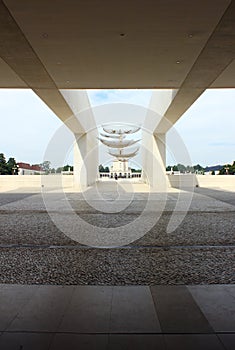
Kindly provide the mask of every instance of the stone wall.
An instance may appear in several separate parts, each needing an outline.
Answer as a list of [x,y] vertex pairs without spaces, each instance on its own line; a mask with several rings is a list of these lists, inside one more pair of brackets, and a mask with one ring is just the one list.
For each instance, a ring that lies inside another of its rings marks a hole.
[[51,187],[57,187],[62,183],[63,188],[72,187],[73,187],[73,176],[71,175],[60,175],[55,175],[4,175],[0,175],[0,191],[7,191],[22,188],[31,188],[35,190],[40,190],[42,186],[42,185],[47,186],[47,183]]
[[228,190],[235,191],[235,176],[233,175],[203,175],[185,174],[181,174],[179,175],[168,175],[169,181],[170,181],[170,185],[175,188],[188,189],[188,188],[197,186],[206,188],[223,189]]

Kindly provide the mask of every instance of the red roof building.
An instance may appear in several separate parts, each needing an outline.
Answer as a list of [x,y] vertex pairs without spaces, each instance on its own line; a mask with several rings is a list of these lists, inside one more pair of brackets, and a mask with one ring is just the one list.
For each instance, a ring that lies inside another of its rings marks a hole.
[[28,163],[19,162],[18,164],[17,162],[18,168],[18,175],[28,175],[43,174],[45,173],[40,165],[36,164],[37,165],[31,165]]

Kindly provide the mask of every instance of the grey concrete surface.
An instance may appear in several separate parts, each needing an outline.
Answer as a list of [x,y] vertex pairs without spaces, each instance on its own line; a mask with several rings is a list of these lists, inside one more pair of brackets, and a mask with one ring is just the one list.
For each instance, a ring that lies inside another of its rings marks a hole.
[[224,347],[219,340],[215,335],[203,335],[199,334],[195,335],[185,335],[179,334],[181,335],[166,335],[165,337],[166,345],[166,349],[169,350],[176,350],[174,349],[181,350],[220,350],[224,349]]
[[39,286],[36,292],[26,305],[20,310],[16,317],[9,326],[8,330],[13,332],[17,331],[34,332],[34,331],[41,332],[55,332],[59,325],[61,319],[65,312],[67,308],[67,304],[70,302],[73,291],[73,287],[67,287],[66,289],[62,286]]
[[[20,194],[15,191],[0,194],[0,282],[6,283],[77,284],[137,285],[174,284],[226,283],[235,283],[234,268],[235,255],[234,245],[235,209],[233,202],[232,192],[216,191],[217,199],[200,188],[200,193],[179,192],[175,191],[167,193],[155,193],[151,198],[151,203],[157,207],[149,210],[148,215],[157,215],[154,211],[162,206],[166,197],[165,207],[160,218],[152,228],[141,238],[135,241],[128,246],[114,249],[98,249],[86,247],[68,237],[55,225],[46,209],[41,193],[31,193],[26,191]],[[98,227],[116,227],[130,223],[138,217],[144,208],[149,197],[148,193],[131,193],[131,202],[125,202],[130,193],[124,193],[121,203],[126,209],[114,214],[102,212],[108,204],[97,199],[97,195],[91,188],[86,195],[81,193],[70,193],[64,194],[53,192],[47,194],[55,209],[64,223],[69,219],[65,207],[65,199],[69,203],[82,220]],[[185,214],[182,223],[172,232],[167,232],[167,227],[173,213],[177,219]],[[189,200],[192,195],[192,201],[187,212],[183,212],[185,201]],[[107,191],[101,197],[114,196],[113,192]],[[128,229],[127,235],[135,234]]]
[[90,286],[83,286],[75,289],[68,307],[67,311],[64,315],[61,321],[59,328],[59,332],[92,333],[108,333],[109,327],[111,307],[112,293],[112,287],[99,287],[95,286],[91,288]]
[[[102,350],[133,349],[143,350],[150,349],[220,350],[230,350],[234,349],[235,335],[234,328],[225,329],[223,321],[234,325],[235,304],[233,300],[227,300],[228,294],[233,297],[234,285],[174,286],[156,286],[152,287],[142,286],[72,286],[37,286],[0,284],[0,304],[6,304],[5,315],[7,314],[7,306],[11,311],[12,322],[8,322],[4,326],[0,335],[0,349],[13,350],[30,350],[34,349],[43,350],[77,349],[82,350],[98,349]],[[19,296],[24,295],[24,303],[19,305]],[[216,307],[211,310],[211,303],[215,303]],[[9,305],[9,294],[11,294],[11,300]],[[210,293],[213,299],[207,298]],[[0,314],[3,319],[4,314]]]
[[197,286],[190,286],[189,289],[194,298],[209,321],[215,332],[235,332],[235,294],[234,296],[235,285],[233,285],[228,289],[221,285],[217,285],[212,288],[209,286],[200,286],[200,288]]
[[110,322],[110,333],[156,333],[160,332],[160,326],[154,307],[153,302],[149,288],[145,286],[141,286],[137,289],[133,286],[126,286],[125,288],[116,286],[118,287],[113,288],[112,308]]
[[[84,246],[64,235],[51,220],[40,193],[1,193],[0,198],[0,317],[0,349],[9,350],[46,350],[77,349],[81,350],[94,349],[103,350],[132,349],[143,350],[147,349],[230,350],[235,349],[235,308],[235,281],[234,206],[232,194],[203,191],[193,194],[192,201],[184,219],[174,232],[167,234],[167,225],[177,205],[176,216],[181,217],[186,202],[192,194],[185,192],[168,192],[166,204],[160,219],[153,228],[140,239],[127,246],[107,249],[100,249]],[[146,193],[137,193],[126,209],[116,214],[103,213],[106,204],[92,197],[92,190],[88,203],[81,194],[73,193],[66,194],[69,203],[83,220],[100,227],[113,227],[130,222],[139,216],[146,204]],[[64,200],[59,193],[50,193],[50,199],[53,203],[54,207],[65,221],[67,213],[64,207]],[[163,204],[165,195],[157,192],[152,202],[158,210]],[[150,210],[149,215],[153,215],[154,211]]]
[[234,350],[235,346],[235,334],[219,334],[218,336],[224,346],[226,350]]
[[189,291],[186,286],[176,286],[173,288],[170,286],[152,286],[151,290],[156,309],[161,323],[161,328],[163,332],[168,333],[212,333],[213,331],[209,323],[198,306],[194,299]]

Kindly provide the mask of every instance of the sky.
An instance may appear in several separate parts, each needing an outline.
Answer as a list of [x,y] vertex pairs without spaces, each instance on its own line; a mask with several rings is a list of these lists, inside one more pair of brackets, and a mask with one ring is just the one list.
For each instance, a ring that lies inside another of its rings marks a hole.
[[[174,126],[176,130],[180,135],[190,155],[192,164],[200,164],[203,166],[231,163],[235,160],[235,89],[214,89],[205,91],[201,96],[178,121]],[[54,134],[62,124],[53,112],[30,90],[24,89],[20,90],[14,89],[0,89],[0,116],[1,120],[0,149],[0,153],[4,153],[7,159],[13,156],[17,162],[24,162],[32,164],[36,164],[42,162],[47,145]],[[151,90],[89,90],[88,93],[90,100],[92,106],[118,102],[139,105],[147,108],[151,95]],[[167,164],[172,164],[173,160],[168,156]]]

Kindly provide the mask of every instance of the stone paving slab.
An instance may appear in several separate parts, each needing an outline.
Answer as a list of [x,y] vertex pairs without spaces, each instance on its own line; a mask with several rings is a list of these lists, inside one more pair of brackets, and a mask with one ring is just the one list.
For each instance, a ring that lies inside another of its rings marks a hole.
[[165,335],[166,349],[169,350],[220,350],[224,350],[224,347],[221,343],[216,335],[203,335],[199,334],[195,335],[185,335],[182,334],[178,335]]
[[104,350],[108,349],[108,335],[92,334],[94,335],[78,334],[66,334],[60,333],[55,335],[49,350],[68,350],[66,349],[73,350]]
[[18,331],[29,332],[55,332],[58,327],[67,307],[67,305],[70,301],[74,289],[73,287],[53,286],[39,286],[36,292],[25,306],[19,311],[17,315],[13,321],[7,329],[12,332]]
[[216,285],[214,286],[199,286],[190,286],[189,289],[194,298],[206,317],[209,321],[215,332],[223,332],[221,333],[230,332],[235,332],[235,298],[229,291],[230,289],[234,291],[234,285],[230,288],[220,285]]
[[0,287],[0,331],[3,331],[9,327],[19,313],[23,310],[25,306],[37,291],[39,287],[30,285],[26,287],[21,285],[12,285],[2,284]]
[[212,333],[213,331],[209,323],[205,317],[190,293],[186,286],[174,286],[174,289],[170,286],[154,286],[150,287],[157,312],[161,326],[162,331],[165,333]]
[[219,334],[218,337],[224,346],[226,350],[234,350],[235,348],[235,334]]
[[62,319],[58,328],[58,331],[62,332],[87,333],[109,333],[112,295],[113,288],[108,286],[104,287],[90,286],[82,286],[78,288],[76,286],[70,301],[69,305]]
[[134,286],[126,286],[125,288],[116,286],[113,289],[112,308],[110,320],[110,333],[156,333],[161,332],[160,326],[155,310],[153,302],[149,288],[144,286],[140,286],[137,290]]
[[126,335],[122,335],[118,334],[120,335],[110,335],[109,338],[108,349],[111,350],[142,350],[146,349],[151,350],[166,350],[165,342],[164,339],[163,335],[149,335],[145,334],[139,335],[141,334],[130,335],[124,334]]
[[[174,286],[158,286],[152,287],[152,296],[149,287],[143,286],[126,287],[88,286],[76,286],[72,287],[50,286],[0,285],[0,305],[8,302],[7,306],[11,311],[11,316],[17,322],[8,324],[0,335],[0,349],[7,350],[53,350],[72,349],[86,350],[90,349],[111,350],[135,349],[140,350],[150,349],[181,350],[234,350],[235,332],[225,333],[223,322],[218,322],[215,329],[214,319],[216,314],[212,317],[208,310],[208,292],[212,295],[210,306],[216,296],[217,315],[220,321],[228,319],[233,324],[234,306],[234,300],[227,299],[229,290],[234,291],[234,286],[226,285],[206,286],[184,286],[180,287]],[[19,296],[25,295],[24,306],[19,308]],[[189,315],[185,321],[186,311]],[[7,299],[11,293],[11,300]],[[229,308],[224,306],[230,303]],[[201,299],[197,300],[200,293]],[[186,321],[191,325],[187,326]]]
[[0,349],[5,350],[49,350],[50,346],[51,343],[53,339],[53,335],[49,333],[37,333],[39,332],[31,333],[25,333],[17,332],[15,333],[5,333],[0,336]]

